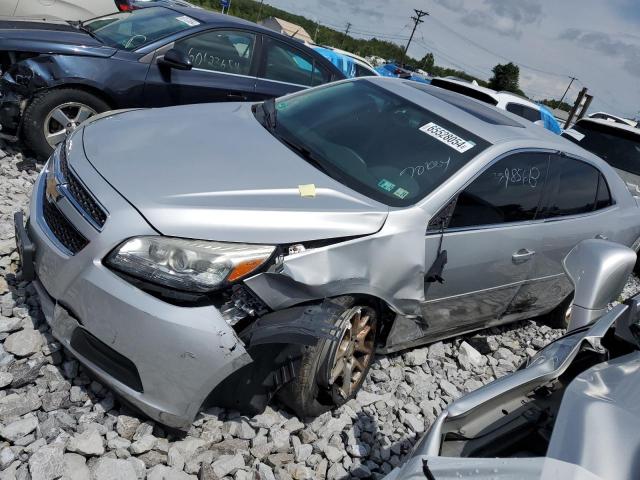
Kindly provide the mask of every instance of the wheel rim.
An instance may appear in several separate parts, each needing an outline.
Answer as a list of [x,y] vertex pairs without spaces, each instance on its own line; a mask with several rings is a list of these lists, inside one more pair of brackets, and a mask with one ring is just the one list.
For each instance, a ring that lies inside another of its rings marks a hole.
[[348,312],[349,318],[342,336],[333,352],[329,372],[329,384],[340,397],[347,399],[357,390],[364,379],[365,374],[374,354],[376,325],[375,312],[367,307],[355,307]]
[[97,113],[94,109],[84,104],[77,102],[68,102],[55,107],[47,116],[43,124],[44,136],[49,145],[53,148],[62,141],[66,136],[77,128],[83,121]]

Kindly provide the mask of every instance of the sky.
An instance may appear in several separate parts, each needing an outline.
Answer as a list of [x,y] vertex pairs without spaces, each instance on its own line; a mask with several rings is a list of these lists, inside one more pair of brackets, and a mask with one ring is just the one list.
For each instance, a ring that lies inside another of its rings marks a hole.
[[581,88],[586,86],[594,97],[590,112],[604,111],[629,117],[640,116],[640,0],[339,0],[264,0],[268,4],[306,17],[338,30],[344,30],[348,21],[352,24],[350,35],[363,38],[377,37],[405,45],[411,31],[413,9],[420,9],[430,14],[417,29],[408,54],[415,58],[421,58],[429,51],[433,52],[438,65],[458,68],[485,80],[489,79],[494,65],[511,61],[520,65],[520,87],[533,99],[560,98],[568,87],[571,76],[577,77],[567,96],[572,104]]

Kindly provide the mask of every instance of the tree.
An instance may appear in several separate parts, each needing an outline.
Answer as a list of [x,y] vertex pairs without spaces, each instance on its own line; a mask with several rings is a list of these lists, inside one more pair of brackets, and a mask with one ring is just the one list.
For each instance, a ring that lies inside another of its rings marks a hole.
[[489,81],[489,87],[498,91],[507,91],[521,94],[519,86],[519,67],[511,62],[507,64],[498,64],[492,69],[493,73],[493,77]]
[[433,53],[429,52],[420,60],[420,68],[428,72],[432,72],[434,65],[435,67],[435,59]]
[[564,111],[568,112],[571,110],[572,106],[565,102],[560,103],[559,100],[553,99],[545,99],[540,102],[547,106],[553,109],[557,108]]

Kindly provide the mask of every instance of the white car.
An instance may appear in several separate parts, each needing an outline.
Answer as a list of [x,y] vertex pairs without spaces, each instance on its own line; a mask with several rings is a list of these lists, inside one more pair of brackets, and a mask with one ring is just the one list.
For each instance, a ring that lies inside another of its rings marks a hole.
[[[59,19],[71,21],[80,21],[121,11],[127,11],[164,0],[0,0],[0,17],[13,17],[47,19]],[[170,0],[170,3],[179,4],[183,6],[193,6],[183,0]]]
[[462,94],[483,102],[493,105],[500,109],[508,111],[534,123],[540,122],[541,125],[557,134],[561,134],[561,128],[550,111],[540,105],[535,103],[528,99],[510,92],[498,91],[478,85],[475,81],[473,82],[446,77],[447,78],[434,78],[431,82],[432,85]]
[[639,122],[607,113],[605,112],[594,112],[596,113],[589,114],[588,118],[605,120],[607,121],[629,126],[632,127],[638,127]]

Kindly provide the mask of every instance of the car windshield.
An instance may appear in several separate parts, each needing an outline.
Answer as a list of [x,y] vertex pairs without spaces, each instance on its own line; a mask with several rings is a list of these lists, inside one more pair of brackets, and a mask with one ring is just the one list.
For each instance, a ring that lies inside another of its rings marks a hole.
[[255,109],[257,118],[276,136],[308,161],[349,187],[376,200],[392,206],[407,206],[415,203],[426,196],[472,159],[489,146],[488,142],[447,120],[369,81],[362,79],[329,85],[278,99],[273,104],[265,102],[263,109]]
[[615,168],[636,175],[640,175],[640,130],[636,133],[623,130],[614,126],[605,125],[589,122],[584,122],[574,125],[571,129],[564,132],[563,136],[598,156]]
[[82,24],[81,28],[87,31],[101,41],[108,45],[127,50],[133,50],[147,44],[180,31],[199,25],[199,21],[176,11],[161,7],[153,7],[119,13],[90,20]]

